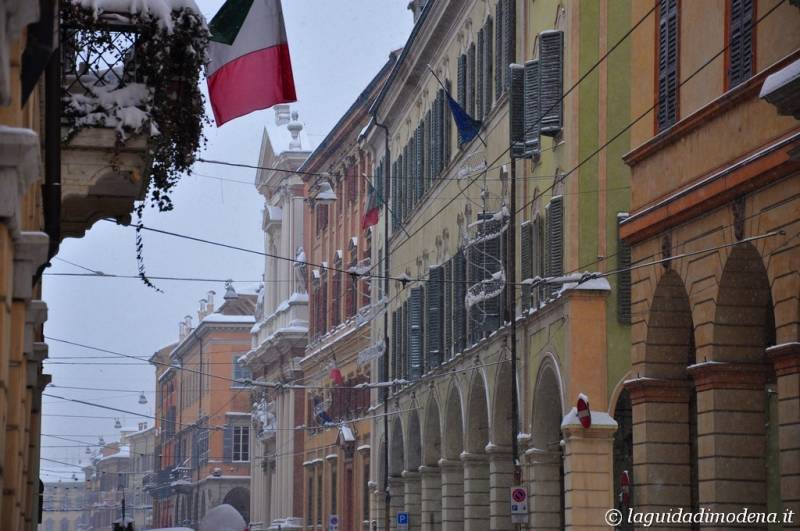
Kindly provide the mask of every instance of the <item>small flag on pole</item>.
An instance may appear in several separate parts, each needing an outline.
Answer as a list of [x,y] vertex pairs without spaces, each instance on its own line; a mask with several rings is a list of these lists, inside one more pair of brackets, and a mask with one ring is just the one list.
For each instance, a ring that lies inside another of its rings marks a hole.
[[297,101],[291,64],[280,0],[227,0],[208,25],[211,33],[208,49],[209,63],[205,66],[210,99],[217,126],[256,110],[265,109],[276,104]]
[[374,186],[370,183],[368,183],[368,191],[361,226],[362,230],[366,230],[367,228],[377,224],[379,219],[379,210],[383,203],[382,198],[378,197],[378,194]]
[[459,142],[461,144],[468,142],[475,138],[479,133],[482,123],[481,121],[472,118],[454,99],[445,88],[445,93],[452,114],[458,130]]

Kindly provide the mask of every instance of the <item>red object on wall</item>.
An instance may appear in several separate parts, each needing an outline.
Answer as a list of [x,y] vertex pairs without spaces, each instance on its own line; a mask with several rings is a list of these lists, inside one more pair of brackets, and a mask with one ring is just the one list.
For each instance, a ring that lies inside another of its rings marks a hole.
[[591,412],[589,406],[588,398],[584,395],[579,395],[576,408],[578,418],[581,424],[585,428],[589,428],[592,422],[591,417]]
[[338,367],[333,367],[330,371],[330,377],[336,385],[342,385],[344,382],[343,377],[341,371]]

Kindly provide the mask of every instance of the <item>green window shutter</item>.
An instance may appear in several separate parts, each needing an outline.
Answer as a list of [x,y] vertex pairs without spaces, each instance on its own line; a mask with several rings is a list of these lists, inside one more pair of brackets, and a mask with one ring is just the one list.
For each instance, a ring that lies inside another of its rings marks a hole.
[[678,0],[659,0],[658,55],[658,96],[657,123],[659,131],[666,129],[677,121],[678,75],[678,32],[679,28],[678,17]]
[[[532,223],[532,273],[534,278],[538,277],[541,278],[546,276],[545,257],[545,223],[541,215],[536,215]],[[536,309],[544,298],[545,290],[545,284],[539,283],[534,287],[533,292],[534,297],[533,305]]]
[[438,159],[440,151],[440,145],[441,139],[439,133],[440,124],[439,101],[439,96],[438,93],[432,104],[432,129],[431,133],[433,138],[432,155],[432,178],[435,179],[439,177],[439,163]]
[[425,140],[424,123],[420,122],[417,127],[416,133],[417,169],[417,179],[420,198],[428,187],[424,169],[425,151]]
[[516,62],[516,0],[498,0],[504,2],[503,11],[503,54],[504,88],[508,87],[509,79],[508,65]]
[[414,192],[412,148],[412,142],[409,141],[406,145],[404,151],[404,181],[406,189],[405,198],[406,196],[406,217],[408,217],[413,209],[414,203]]
[[524,70],[525,74],[524,89],[524,140],[526,157],[536,157],[540,149],[540,65],[539,60],[533,60],[525,63]]
[[424,132],[426,148],[425,167],[426,178],[429,183],[433,183],[433,177],[432,162],[434,149],[433,148],[432,121],[431,110],[429,109],[426,114],[424,122],[425,126],[425,132]]
[[728,67],[728,83],[730,89],[752,77],[753,63],[753,32],[754,0],[729,0],[729,29],[728,52],[729,56]]
[[484,26],[484,42],[483,65],[484,70],[482,75],[483,81],[483,94],[484,108],[483,113],[484,117],[488,115],[493,106],[493,95],[492,91],[493,85],[492,81],[493,73],[492,60],[493,62],[493,18],[488,16]]
[[401,337],[402,347],[401,351],[402,355],[402,360],[401,369],[403,378],[408,378],[410,374],[410,347],[411,327],[411,323],[409,319],[409,302],[407,298],[402,305],[402,329],[403,331]]
[[378,164],[376,168],[376,175],[374,181],[375,191],[378,199],[382,204],[384,201],[384,173],[383,169],[384,165],[384,161],[382,159]]
[[453,265],[453,260],[452,258],[445,263],[443,274],[444,279],[443,290],[443,301],[442,299],[444,333],[443,334],[443,351],[442,360],[448,359],[452,356],[453,336]]
[[465,301],[466,289],[467,271],[465,253],[464,249],[460,248],[453,258],[452,272],[453,286],[453,331],[454,351],[457,353],[463,352],[466,346],[467,320]]
[[396,213],[398,223],[403,223],[405,218],[404,213],[404,193],[405,189],[403,175],[403,161],[402,150],[396,162],[396,171],[393,171],[393,175],[395,180],[394,182],[396,186],[395,203],[395,215]]
[[499,100],[504,88],[503,79],[503,73],[505,69],[503,62],[503,52],[504,48],[503,29],[504,20],[503,11],[503,5],[506,0],[497,0],[495,14],[496,26],[495,37],[494,60],[494,87],[496,96]]
[[548,249],[548,276],[563,276],[564,230],[564,213],[563,196],[556,196],[551,199],[547,207],[548,213],[547,219],[548,227],[547,241]]
[[223,454],[224,462],[231,462],[233,457],[233,426],[229,425],[225,425],[223,429]]
[[563,124],[563,84],[564,38],[563,31],[557,30],[553,30],[540,33],[540,104],[541,114],[540,131],[543,136],[555,136],[561,131]]
[[414,164],[415,199],[415,203],[419,202],[425,191],[424,182],[424,177],[422,165],[423,154],[422,147],[422,134],[421,125],[418,125],[413,138]]
[[524,119],[525,110],[524,91],[524,83],[525,79],[523,66],[512,63],[509,68],[510,74],[509,97],[509,128],[511,152],[512,158],[521,158],[525,156]]
[[461,54],[458,59],[457,76],[457,97],[459,105],[466,110],[466,68],[467,61],[466,54]]
[[[444,151],[443,149],[444,157],[443,165],[446,169],[451,159],[452,152],[451,148],[452,144],[452,125],[453,121],[452,114],[449,108],[449,104],[443,96],[442,113],[443,128],[444,132],[443,137]],[[445,80],[445,85],[447,89],[449,94],[451,89],[451,84],[449,80]]]
[[467,73],[467,112],[471,117],[475,117],[476,95],[476,47],[474,42],[472,42],[468,50]]
[[443,342],[443,313],[444,291],[444,268],[441,266],[435,266],[430,268],[429,275],[429,280],[426,285],[426,299],[427,317],[425,320],[427,335],[427,360],[430,367],[435,367],[441,364],[442,360]]
[[476,108],[474,117],[478,120],[483,120],[484,101],[483,92],[484,56],[484,37],[485,35],[483,27],[478,32],[477,39],[476,62],[476,71],[475,75],[476,81]]
[[616,276],[617,284],[617,314],[619,322],[623,324],[630,324],[631,320],[631,272],[629,269],[631,265],[631,250],[630,245],[626,243],[620,238],[619,231],[621,223],[629,216],[626,214],[618,214],[617,219],[618,224],[617,243],[617,266],[618,272]]
[[392,371],[391,378],[394,379],[399,378],[400,372],[399,367],[400,367],[399,363],[401,358],[400,347],[400,329],[399,320],[400,316],[399,312],[396,310],[392,312],[392,319],[391,349],[391,363]]
[[437,146],[436,159],[437,166],[436,171],[437,176],[440,176],[444,168],[444,146],[445,142],[444,135],[445,107],[446,104],[444,90],[439,88],[437,100],[438,101],[437,112],[437,128],[436,133],[437,139],[436,148]]
[[423,349],[423,305],[424,295],[422,287],[411,288],[408,303],[409,341],[408,345],[409,367],[409,378],[414,379],[419,378],[422,374],[424,370]]
[[[533,224],[529,221],[524,221],[520,227],[520,276],[523,281],[533,277]],[[520,291],[521,302],[521,306],[523,313],[531,307],[531,286],[527,284],[523,284]]]

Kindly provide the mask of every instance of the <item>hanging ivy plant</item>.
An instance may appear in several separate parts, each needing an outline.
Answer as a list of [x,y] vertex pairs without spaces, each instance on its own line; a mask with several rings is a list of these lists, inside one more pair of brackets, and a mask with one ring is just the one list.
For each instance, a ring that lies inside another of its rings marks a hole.
[[116,129],[118,150],[132,135],[148,135],[148,189],[145,200],[136,205],[136,252],[140,275],[145,284],[156,289],[146,276],[142,256],[141,224],[145,206],[149,205],[163,212],[174,208],[171,192],[183,174],[189,175],[198,153],[206,141],[202,130],[209,120],[205,112],[205,102],[199,86],[209,34],[205,21],[199,12],[185,7],[176,10],[148,9],[146,5],[136,14],[104,11],[100,2],[93,2],[90,7],[84,7],[79,0],[61,2],[63,77],[63,122],[67,130],[66,143],[84,127],[106,127]]

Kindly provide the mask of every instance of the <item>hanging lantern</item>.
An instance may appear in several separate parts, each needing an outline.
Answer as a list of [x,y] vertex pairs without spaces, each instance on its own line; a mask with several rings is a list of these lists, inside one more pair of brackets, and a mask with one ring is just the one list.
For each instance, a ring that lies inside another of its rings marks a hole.
[[140,405],[144,405],[148,403],[147,399],[144,393],[142,392],[139,397],[138,402]]
[[114,428],[117,429],[121,429],[122,427],[122,425],[118,417],[115,419]]

